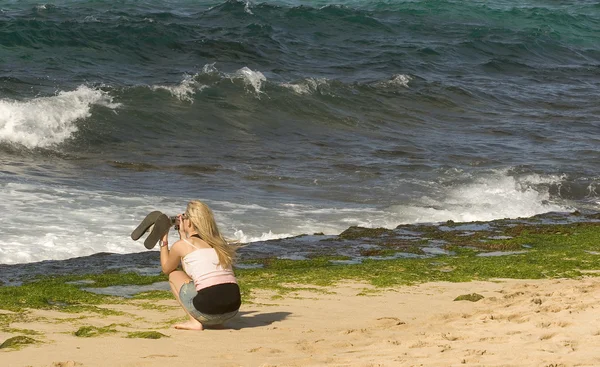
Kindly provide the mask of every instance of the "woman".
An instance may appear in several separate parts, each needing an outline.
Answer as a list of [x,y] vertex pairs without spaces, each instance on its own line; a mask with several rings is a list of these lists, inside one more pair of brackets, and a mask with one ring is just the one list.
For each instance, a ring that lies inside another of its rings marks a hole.
[[[167,232],[160,242],[160,256],[162,271],[169,276],[169,282],[173,293],[191,319],[184,323],[175,325],[176,329],[201,330],[206,326],[218,327],[226,321],[234,317],[237,313],[241,304],[240,291],[232,267],[235,257],[236,247],[228,242],[221,236],[210,208],[205,204],[199,201],[190,201],[184,214],[178,215],[180,240],[174,243],[169,251]],[[180,263],[184,271],[176,270]]]

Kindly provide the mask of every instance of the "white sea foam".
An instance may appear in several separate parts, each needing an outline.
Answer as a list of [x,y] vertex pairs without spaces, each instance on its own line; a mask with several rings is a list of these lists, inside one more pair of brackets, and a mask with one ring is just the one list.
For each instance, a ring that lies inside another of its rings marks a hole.
[[263,233],[259,236],[249,236],[245,234],[242,230],[239,230],[234,233],[234,238],[242,243],[247,243],[277,239],[285,238],[294,236],[293,234],[285,233],[275,234],[271,231],[267,232],[268,233]]
[[149,87],[153,90],[167,90],[170,94],[182,101],[193,103],[194,99],[193,98],[196,93],[208,87],[208,86],[200,84],[196,80],[198,74],[193,75],[185,74],[183,79],[181,83],[175,86],[157,85]]
[[304,80],[297,83],[282,83],[281,86],[290,89],[296,93],[301,95],[306,94],[311,94],[319,90],[320,87],[328,84],[328,79],[324,78],[318,78],[316,79],[312,78],[308,78]]
[[[86,256],[101,252],[122,253],[131,253],[147,251],[143,245],[143,238],[138,241],[131,240],[130,233],[147,213],[157,209],[171,215],[185,210],[186,201],[177,198],[140,196],[104,191],[88,191],[71,187],[51,186],[39,184],[10,182],[0,185],[0,221],[3,225],[0,240],[0,263],[7,264],[63,259]],[[324,208],[319,209],[304,205],[251,204],[205,200],[213,210],[223,235],[246,243],[313,233],[337,234],[348,226],[342,219],[369,215],[369,211],[359,208],[350,209]],[[151,203],[160,203],[158,207]],[[379,213],[380,218],[385,213]]]
[[[571,211],[568,207],[550,203],[548,192],[540,188],[561,181],[561,176],[543,176],[534,174],[517,178],[503,170],[482,175],[461,186],[449,186],[433,187],[429,195],[414,200],[411,204],[379,208],[370,206],[338,207],[322,207],[292,202],[284,203],[265,201],[257,202],[205,201],[212,208],[224,237],[239,239],[243,244],[306,234],[322,233],[326,235],[339,234],[350,226],[395,228],[398,224],[422,222],[467,221],[484,221],[503,218],[527,217],[551,211]],[[87,191],[79,188],[11,182],[0,184],[0,221],[3,225],[0,240],[0,263],[9,264],[85,256],[100,252],[129,253],[146,251],[142,240],[132,241],[129,235],[143,217],[152,210],[160,210],[172,216],[184,210],[187,201],[180,198],[123,194],[114,192]],[[152,203],[160,203],[158,208]]]
[[46,147],[61,143],[70,137],[77,129],[76,121],[91,117],[91,109],[93,105],[101,105],[113,109],[117,108],[119,104],[113,103],[110,95],[103,91],[80,85],[75,91],[61,91],[55,96],[35,98],[27,101],[18,101],[4,99],[0,100],[0,141],[21,144],[29,148],[40,147]]
[[207,74],[219,74],[219,72],[217,68],[215,67],[215,63],[210,63],[212,64],[206,64],[203,66],[202,73]]
[[[238,3],[243,3],[244,5],[244,11],[249,14],[252,15],[254,15],[251,10],[251,7],[254,5],[248,0],[237,0]],[[221,6],[223,4],[217,4],[219,5],[215,5],[208,8],[209,11]]]
[[[215,63],[203,65],[201,73],[212,76],[216,76],[220,79],[228,79],[231,81],[238,79],[243,81],[248,88],[248,90],[256,94],[257,96],[263,93],[262,90],[263,85],[267,80],[264,74],[259,71],[254,71],[247,67],[243,67],[231,73],[221,72],[215,67]],[[220,81],[216,81],[217,84]]]
[[245,3],[244,11],[249,14],[252,15],[254,15],[251,10],[252,4],[249,0],[246,0]]
[[472,221],[487,221],[496,219],[507,218],[527,217],[552,211],[569,211],[573,209],[566,206],[550,203],[550,194],[546,190],[540,189],[539,185],[560,182],[561,177],[550,175],[544,176],[533,174],[518,178],[513,176],[507,175],[506,171],[497,171],[475,179],[472,183],[460,186],[452,186],[448,188],[441,188],[436,197],[428,196],[421,197],[412,205],[398,205],[389,209],[395,212],[399,213],[404,223],[455,221],[459,222]]
[[243,67],[235,72],[231,77],[243,79],[247,86],[251,86],[257,94],[261,93],[261,89],[263,82],[266,82],[266,77],[259,71],[253,71],[247,67]]
[[[59,260],[90,255],[101,252],[119,253],[121,254],[147,251],[143,245],[143,238],[138,241],[131,241],[130,234],[148,212],[159,209],[170,216],[185,210],[186,202],[179,199],[164,197],[137,196],[105,191],[88,191],[70,187],[56,186],[28,183],[9,182],[0,185],[0,221],[2,225],[2,235],[0,239],[0,263],[4,264],[25,263],[46,260]],[[225,202],[215,202],[207,201],[214,211],[223,233],[226,237],[239,239],[245,242],[287,237],[295,234],[289,233],[276,234],[265,228],[266,223],[246,223],[237,231],[233,228],[243,222],[242,218],[247,218],[249,213],[266,213],[272,210],[266,207]],[[265,216],[266,221],[271,220],[272,216]],[[159,203],[160,207],[151,204]]]
[[377,87],[402,87],[406,88],[409,86],[409,82],[413,79],[410,75],[400,74],[394,74],[389,80],[381,81],[375,83],[373,84]]
[[[109,192],[88,191],[65,187],[13,182],[0,185],[0,222],[2,222],[2,235],[0,239],[0,263],[8,264],[31,262],[45,260],[58,260],[89,255],[101,252],[124,253],[140,252],[145,250],[142,243],[133,241],[129,237],[130,233],[145,215],[156,208],[148,204],[158,202],[165,198],[156,198],[138,197]],[[182,209],[175,205],[166,204],[162,209],[167,213],[176,213]]]

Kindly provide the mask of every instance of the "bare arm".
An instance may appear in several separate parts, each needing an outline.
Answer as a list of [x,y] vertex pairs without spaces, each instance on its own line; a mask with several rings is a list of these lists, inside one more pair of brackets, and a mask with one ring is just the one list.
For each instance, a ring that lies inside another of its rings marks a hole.
[[169,274],[177,269],[183,255],[181,252],[182,245],[180,240],[173,244],[170,251],[168,245],[168,233],[163,237],[160,249],[160,258],[162,273]]

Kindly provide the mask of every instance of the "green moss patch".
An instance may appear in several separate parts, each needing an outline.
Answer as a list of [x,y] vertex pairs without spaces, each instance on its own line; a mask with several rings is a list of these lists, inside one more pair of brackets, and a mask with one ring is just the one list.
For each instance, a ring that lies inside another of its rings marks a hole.
[[40,335],[43,334],[39,332],[34,330],[29,329],[11,328],[0,328],[1,331],[13,334],[17,334],[34,335]]
[[370,257],[374,256],[381,257],[387,257],[395,255],[398,251],[391,249],[374,248],[372,249],[363,249],[359,251],[360,255],[364,257]]
[[[84,303],[89,304],[111,303],[111,297],[96,295],[80,290],[77,286],[65,283],[56,279],[43,279],[38,281],[16,287],[0,287],[0,309],[15,311],[20,311],[26,308],[51,309],[62,309],[69,312],[69,307]],[[78,310],[73,309],[73,312],[78,312]]]
[[[157,304],[153,302],[142,302],[134,304],[138,307],[142,309],[149,310],[164,312],[175,309],[181,309],[181,306],[177,305],[178,306],[165,305],[161,304]],[[173,300],[175,299],[173,295],[171,295],[170,299]]]
[[25,312],[20,312],[18,313],[6,313],[0,314],[0,326],[3,327],[8,327],[9,324],[13,322],[24,319],[26,314]]
[[348,240],[355,239],[379,237],[385,235],[393,235],[394,231],[384,228],[367,228],[355,226],[352,226],[340,234],[338,238]]
[[170,337],[166,335],[159,332],[153,331],[144,331],[142,332],[132,332],[128,333],[127,338],[133,338],[154,339],[159,339],[165,337]]
[[28,308],[37,309],[53,309],[72,313],[87,312],[93,312],[105,315],[113,315],[122,314],[115,311],[95,306],[95,305],[124,303],[124,299],[120,297],[96,294],[81,289],[85,284],[76,283],[82,280],[92,280],[97,287],[106,287],[116,285],[146,285],[167,280],[166,276],[144,276],[134,273],[123,274],[119,273],[107,273],[82,276],[39,277],[35,280],[20,286],[10,286],[0,287],[0,309],[18,312]]
[[117,331],[112,324],[104,327],[86,326],[81,327],[76,331],[73,334],[78,337],[96,337],[105,334],[109,334],[118,332]]
[[[244,297],[251,298],[252,288],[265,288],[285,293],[284,284],[311,284],[323,286],[332,285],[341,280],[351,280],[366,281],[376,286],[387,287],[433,281],[448,281],[457,282],[498,278],[543,279],[562,277],[571,278],[580,276],[591,271],[600,269],[600,256],[591,256],[589,251],[600,252],[600,226],[596,223],[573,223],[556,225],[532,224],[527,228],[510,226],[496,229],[492,236],[506,236],[506,239],[491,240],[485,245],[490,249],[522,249],[527,247],[527,252],[508,256],[484,257],[476,256],[483,250],[479,247],[469,246],[473,243],[464,239],[446,244],[455,254],[431,258],[380,260],[363,260],[360,264],[336,265],[324,258],[298,261],[271,259],[265,262],[262,269],[239,269],[237,273]],[[493,234],[487,233],[486,238]]]
[[463,301],[463,300],[467,301],[476,302],[484,298],[485,297],[481,295],[476,293],[473,293],[469,294],[461,295],[455,298],[454,301]]
[[9,348],[15,348],[17,349],[25,345],[33,344],[38,343],[38,341],[34,339],[27,336],[16,336],[10,338],[6,340],[1,344],[0,345],[0,349]]

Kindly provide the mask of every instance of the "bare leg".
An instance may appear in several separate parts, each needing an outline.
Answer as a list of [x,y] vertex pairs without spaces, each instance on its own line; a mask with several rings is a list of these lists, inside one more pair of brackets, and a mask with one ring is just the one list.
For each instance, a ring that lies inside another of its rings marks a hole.
[[174,271],[169,274],[169,282],[172,292],[184,310],[185,310],[189,317],[189,321],[182,323],[174,325],[175,329],[194,330],[203,330],[203,325],[197,320],[190,315],[187,310],[183,305],[179,297],[179,292],[183,284],[191,281],[191,280],[184,271]]

